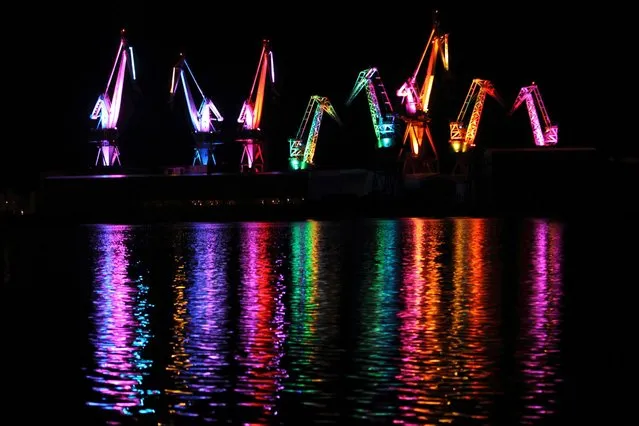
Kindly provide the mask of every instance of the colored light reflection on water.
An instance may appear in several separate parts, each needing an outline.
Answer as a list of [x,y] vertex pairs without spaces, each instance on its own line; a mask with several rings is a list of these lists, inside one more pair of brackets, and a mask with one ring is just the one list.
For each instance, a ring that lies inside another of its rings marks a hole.
[[381,221],[375,228],[370,243],[370,250],[363,250],[365,257],[362,263],[366,272],[363,277],[363,284],[360,288],[360,301],[358,322],[360,327],[355,344],[353,360],[354,369],[349,386],[353,391],[349,397],[354,405],[354,417],[360,419],[375,417],[377,421],[390,421],[395,412],[396,404],[394,395],[395,389],[395,377],[398,371],[397,360],[398,355],[397,344],[397,332],[399,303],[398,296],[401,278],[401,223],[397,221]]
[[563,257],[562,248],[563,228],[561,224],[542,219],[533,221],[527,229],[525,258],[523,298],[522,307],[522,334],[519,339],[518,356],[522,376],[524,383],[523,399],[524,404],[520,424],[534,424],[553,414],[562,379],[558,374],[560,363],[560,346],[562,283],[562,267]]
[[486,230],[485,221],[480,219],[457,219],[451,222],[413,219],[406,222],[406,239],[403,246],[404,252],[403,284],[401,294],[405,306],[401,313],[400,338],[401,363],[398,378],[402,383],[399,389],[400,410],[395,424],[414,424],[447,423],[458,421],[481,424],[487,419],[491,401],[491,380],[494,375],[498,351],[495,325],[497,320],[494,307],[488,305],[485,268],[492,255],[490,236]]
[[170,361],[166,368],[170,378],[170,385],[165,390],[170,414],[188,417],[200,417],[204,420],[216,421],[225,404],[212,401],[216,394],[226,392],[230,384],[223,370],[228,364],[230,331],[229,326],[229,303],[227,269],[229,258],[229,234],[211,225],[198,225],[191,229],[181,229],[174,235],[174,277],[171,287],[173,298],[172,333]]
[[[304,424],[311,421],[327,423],[462,424],[533,423],[556,414],[562,390],[559,353],[562,335],[563,235],[560,224],[542,220],[529,221],[510,241],[501,232],[500,221],[462,218],[330,222],[187,224],[156,227],[103,226],[91,227],[94,270],[90,336],[93,351],[85,373],[91,388],[84,402],[112,422],[130,420],[159,424],[189,424],[229,422],[237,424]],[[522,262],[505,265],[503,244]],[[508,313],[517,310],[514,326],[503,323]]]
[[340,315],[339,309],[340,295],[339,284],[336,279],[340,274],[341,262],[339,247],[335,242],[339,239],[340,229],[338,225],[313,221],[292,223],[290,229],[290,317],[289,336],[287,342],[287,354],[290,359],[290,365],[285,383],[286,402],[301,407],[308,417],[316,420],[329,422],[334,419],[340,404],[334,384],[339,378],[339,367],[343,361],[339,345]]
[[126,226],[96,227],[94,235],[95,264],[94,269],[95,282],[91,318],[94,324],[94,330],[89,337],[94,349],[93,365],[88,368],[87,376],[91,384],[93,391],[86,405],[114,411],[125,416],[151,414],[155,411],[150,407],[149,400],[159,392],[149,387],[146,382],[152,362],[149,354],[144,351],[151,338],[149,319],[150,304],[147,299],[149,289],[142,276],[137,276],[131,270],[130,228]]
[[239,352],[236,358],[239,368],[237,384],[235,390],[239,395],[238,405],[248,408],[246,417],[251,423],[272,421],[273,417],[278,415],[277,404],[282,388],[282,381],[287,374],[281,364],[286,336],[286,332],[284,320],[285,310],[283,299],[285,295],[281,238],[283,234],[269,224],[253,223],[244,223],[241,228],[240,262],[240,285]]

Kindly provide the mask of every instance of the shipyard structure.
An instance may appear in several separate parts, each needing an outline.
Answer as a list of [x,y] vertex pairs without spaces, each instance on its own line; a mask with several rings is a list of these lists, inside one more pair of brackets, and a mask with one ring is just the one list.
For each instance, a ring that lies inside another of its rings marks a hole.
[[[288,140],[288,169],[275,171],[265,168],[265,144],[269,144],[262,131],[262,119],[268,92],[276,80],[272,42],[263,39],[251,88],[240,109],[232,137],[221,138],[219,128],[224,116],[199,82],[186,57],[182,53],[170,71],[170,102],[184,102],[192,133],[192,162],[149,170],[132,170],[119,143],[120,110],[127,86],[142,77],[136,74],[134,51],[123,29],[106,85],[89,116],[98,123],[92,130],[89,142],[97,147],[91,160],[92,172],[86,174],[44,173],[32,210],[48,218],[77,218],[84,221],[138,220],[227,220],[358,215],[429,215],[525,213],[536,214],[594,211],[603,208],[601,200],[611,199],[627,176],[602,177],[608,169],[621,170],[591,147],[577,148],[559,144],[559,126],[553,122],[536,83],[521,87],[515,99],[507,103],[490,80],[473,78],[455,120],[450,122],[448,141],[438,141],[433,138],[431,94],[438,70],[448,71],[448,34],[441,30],[436,12],[430,34],[413,71],[408,71],[405,82],[390,96],[377,67],[365,68],[359,73],[343,108],[368,107],[371,134],[375,135],[375,158],[367,169],[326,170],[316,164],[315,154],[325,119],[342,126],[336,107],[325,95],[311,94],[297,128]],[[505,107],[512,115],[525,108],[531,129],[513,149],[494,149],[477,143],[483,111]],[[449,165],[442,165],[440,152],[443,145],[454,161]],[[238,158],[219,158],[229,151],[238,152]],[[221,150],[229,142],[241,149]],[[221,172],[220,164],[232,165]]]

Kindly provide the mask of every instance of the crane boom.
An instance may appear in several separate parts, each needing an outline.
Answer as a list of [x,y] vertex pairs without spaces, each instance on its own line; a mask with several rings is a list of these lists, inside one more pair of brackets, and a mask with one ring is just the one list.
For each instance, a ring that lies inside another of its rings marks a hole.
[[[558,140],[558,126],[552,123],[545,106],[542,100],[540,92],[534,81],[530,86],[522,87],[516,99],[510,112],[511,115],[525,101],[533,134],[534,141],[537,146],[552,146],[557,144]],[[537,109],[539,109],[543,122],[543,128],[540,122]]]
[[[474,79],[472,82],[456,121],[449,122],[450,132],[450,143],[455,153],[465,152],[469,149],[475,147],[475,142],[486,97],[487,94],[496,99],[500,104],[504,104],[496,91],[492,82],[488,80]],[[473,107],[467,124],[467,115],[472,103]]]
[[241,124],[240,135],[235,141],[242,143],[243,147],[242,154],[240,161],[240,167],[241,171],[258,172],[263,171],[264,163],[264,159],[262,153],[262,148],[263,140],[260,126],[261,124],[264,100],[268,78],[270,73],[270,80],[273,85],[275,78],[273,55],[269,40],[263,40],[262,44],[262,48],[259,59],[257,69],[248,98],[243,103],[237,122]]
[[295,138],[289,138],[289,163],[292,170],[306,169],[314,164],[314,158],[320,127],[324,113],[328,114],[337,122],[342,124],[328,98],[314,95],[316,96],[311,96]]
[[[136,80],[136,75],[133,48],[128,44],[124,28],[120,34],[120,42],[112,69],[109,76],[104,92],[100,94],[90,115],[90,120],[98,120],[97,129],[101,135],[95,140],[90,142],[98,142],[98,153],[95,164],[97,166],[102,158],[102,166],[113,166],[116,162],[121,165],[119,150],[117,143],[117,127],[120,114],[125,76],[128,70],[133,80]],[[109,93],[113,82],[113,93]]]
[[359,93],[365,88],[370,112],[377,141],[378,148],[389,148],[393,146],[395,141],[395,116],[392,105],[384,85],[377,69],[373,67],[364,70],[360,72],[346,104],[350,105]]
[[[439,56],[445,70],[449,69],[448,33],[441,33],[439,27],[438,13],[436,10],[433,15],[433,27],[417,66],[413,73],[405,83],[398,89],[397,94],[402,99],[402,103],[405,103],[406,111],[410,116],[419,113],[427,113],[429,110],[429,105],[435,73],[436,64]],[[421,85],[416,82],[424,60],[428,56],[427,70]]]
[[[180,58],[174,68],[173,66],[170,90],[171,100],[176,94],[181,84],[183,91],[196,142],[193,165],[199,164],[207,165],[210,157],[215,165],[216,162],[212,145],[219,143],[215,140],[218,132],[213,123],[215,121],[222,122],[223,118],[219,111],[211,99],[206,96],[197,81],[184,55],[180,54]],[[199,106],[196,103],[187,79],[188,75],[199,92],[202,99]]]
[[[397,94],[405,105],[405,113],[402,117],[406,123],[400,154],[401,158],[408,148],[411,156],[405,156],[407,161],[405,167],[411,164],[414,172],[421,172],[423,167],[428,172],[437,172],[439,167],[437,151],[430,128],[430,100],[438,57],[442,62],[445,70],[449,70],[448,34],[440,32],[437,11],[435,11],[431,33],[415,70],[405,83],[398,89]],[[428,57],[426,72],[421,85],[418,82],[418,78],[423,62]],[[426,139],[429,144],[433,155],[428,154],[423,148]]]
[[270,75],[271,84],[275,82],[275,74],[273,60],[273,54],[268,40],[263,40],[262,49],[260,56],[256,73],[253,82],[249,96],[244,102],[237,121],[241,124],[245,130],[259,130],[262,114],[264,98],[266,88],[267,78]]

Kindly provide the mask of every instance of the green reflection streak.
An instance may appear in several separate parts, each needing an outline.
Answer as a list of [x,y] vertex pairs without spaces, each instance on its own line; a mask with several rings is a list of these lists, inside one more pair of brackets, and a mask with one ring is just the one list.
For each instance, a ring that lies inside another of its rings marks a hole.
[[378,383],[386,381],[395,374],[395,369],[386,356],[380,356],[380,352],[384,352],[392,346],[393,333],[397,320],[392,307],[397,289],[398,265],[397,243],[399,230],[397,222],[381,222],[377,228],[375,251],[375,272],[370,290],[367,294],[371,298],[372,316],[365,322],[371,326],[366,335],[371,350],[370,361],[380,359],[375,368],[369,369],[369,375],[376,378]]
[[385,416],[392,415],[393,408],[387,405],[392,399],[387,394],[393,386],[397,372],[397,366],[393,358],[395,354],[394,336],[397,325],[395,306],[399,272],[398,242],[399,238],[399,223],[395,221],[379,221],[375,228],[373,263],[369,269],[369,277],[362,287],[363,292],[360,323],[362,327],[356,353],[357,361],[357,373],[355,378],[359,383],[356,387],[355,397],[359,407],[356,411],[365,410],[367,416]]
[[301,393],[317,392],[313,387],[314,379],[310,374],[315,355],[317,333],[318,297],[317,279],[319,266],[318,257],[319,222],[309,221],[301,223],[297,223],[292,227],[291,244],[292,285],[291,308],[291,323],[289,339],[289,352],[292,356],[292,361],[289,386],[285,389]]

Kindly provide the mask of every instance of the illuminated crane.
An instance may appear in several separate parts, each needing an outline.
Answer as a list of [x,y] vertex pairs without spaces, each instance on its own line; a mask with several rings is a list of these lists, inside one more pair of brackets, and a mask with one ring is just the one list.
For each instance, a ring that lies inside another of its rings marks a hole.
[[[439,29],[439,23],[436,10],[435,10],[433,27],[426,45],[415,71],[397,92],[397,96],[401,97],[406,110],[406,116],[401,117],[407,122],[402,145],[402,151],[406,149],[407,143],[412,154],[406,158],[413,163],[412,167],[413,171],[419,171],[423,163],[427,171],[438,172],[438,155],[430,129],[429,103],[433,85],[435,68],[438,56],[441,58],[445,71],[449,66],[448,43],[448,34],[442,34]],[[428,53],[428,64],[423,83],[419,85],[417,79],[419,72]],[[426,137],[432,150],[432,155],[426,156],[423,144]]]
[[[107,167],[117,164],[121,165],[118,143],[118,135],[117,126],[121,108],[122,96],[125,76],[128,68],[133,81],[136,77],[133,48],[127,44],[124,28],[121,32],[120,42],[113,67],[104,92],[100,95],[90,115],[90,119],[99,121],[90,141],[96,144],[98,151],[95,163],[96,166],[101,165]],[[108,95],[113,81],[114,82],[112,95]]]
[[378,72],[377,68],[369,68],[360,72],[346,104],[350,105],[358,94],[365,88],[367,96],[369,108],[377,141],[377,148],[389,148],[395,145],[395,119],[396,117],[384,85]]
[[[455,153],[464,153],[475,146],[474,142],[476,137],[487,93],[499,102],[503,104],[492,83],[488,80],[474,79],[472,82],[456,121],[450,122],[450,143]],[[473,102],[472,112],[467,124],[466,122],[468,110]]]
[[[212,165],[216,165],[216,159],[214,153],[214,147],[221,143],[217,138],[219,133],[212,123],[215,121],[222,122],[223,118],[212,100],[206,97],[194,76],[184,56],[180,53],[180,58],[177,64],[173,67],[170,91],[171,98],[173,99],[181,82],[184,93],[189,114],[194,131],[195,143],[193,165],[199,164],[207,166],[210,157]],[[202,98],[199,109],[195,102],[194,98],[187,81],[187,73],[191,78]]]
[[[532,129],[534,141],[537,146],[552,146],[557,144],[558,140],[558,126],[551,123],[548,113],[543,102],[537,85],[533,82],[531,86],[522,87],[518,95],[510,112],[511,115],[525,100]],[[537,108],[538,108],[543,120],[543,129],[539,119]]]
[[262,153],[262,138],[260,126],[261,122],[267,78],[270,73],[271,84],[275,82],[275,77],[273,61],[273,57],[269,40],[263,40],[262,49],[256,72],[248,99],[244,102],[237,121],[242,124],[241,135],[236,141],[243,143],[243,151],[240,163],[241,170],[261,172],[263,168],[264,159]]
[[[325,112],[339,123],[341,123],[335,111],[327,97],[311,96],[301,123],[295,138],[289,138],[289,165],[292,170],[306,169],[314,165],[314,158],[321,122]],[[308,129],[308,135],[304,138],[307,132]]]

